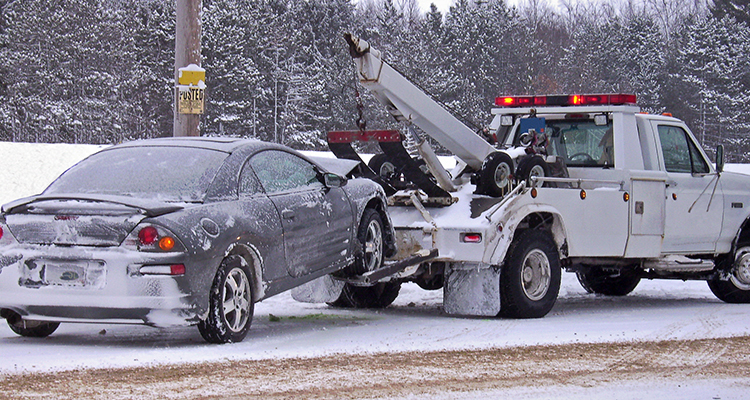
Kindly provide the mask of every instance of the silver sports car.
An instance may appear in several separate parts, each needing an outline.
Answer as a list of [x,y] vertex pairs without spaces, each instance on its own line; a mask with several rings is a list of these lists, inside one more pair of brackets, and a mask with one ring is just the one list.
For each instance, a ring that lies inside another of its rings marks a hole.
[[[317,162],[286,147],[253,140],[222,138],[170,138],[138,141],[110,147],[83,160],[56,179],[42,194],[6,204],[0,217],[0,312],[15,333],[25,336],[47,337],[63,322],[135,323],[159,326],[195,324],[208,342],[218,343],[242,341],[251,324],[255,302],[332,273],[343,276],[380,268],[384,258],[395,250],[383,189],[371,180],[345,177],[359,164],[334,160]],[[352,303],[353,289],[340,302]]]

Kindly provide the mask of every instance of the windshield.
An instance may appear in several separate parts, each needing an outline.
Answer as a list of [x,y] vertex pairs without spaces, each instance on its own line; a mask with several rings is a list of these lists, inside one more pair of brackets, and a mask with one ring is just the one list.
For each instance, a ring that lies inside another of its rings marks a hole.
[[229,154],[222,152],[199,148],[177,147],[145,147],[126,147],[103,151],[87,158],[65,172],[45,190],[44,194],[96,194],[119,195],[176,202],[200,202],[222,163]]
[[546,122],[546,132],[550,137],[550,143],[548,149],[549,154],[560,156],[564,159],[567,166],[572,167],[614,167],[614,154],[612,128],[611,121],[606,125],[596,125],[593,120],[584,119],[570,120],[548,120]]

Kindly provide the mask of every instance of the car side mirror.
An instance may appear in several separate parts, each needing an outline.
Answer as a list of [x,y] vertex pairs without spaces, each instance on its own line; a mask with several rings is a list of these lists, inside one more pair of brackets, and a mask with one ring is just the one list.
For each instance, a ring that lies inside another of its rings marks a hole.
[[717,146],[716,151],[716,169],[718,173],[724,172],[723,171],[724,165],[724,146],[720,144],[720,145]]
[[347,182],[347,178],[333,173],[324,173],[323,175],[324,183],[326,187],[341,187],[345,186]]

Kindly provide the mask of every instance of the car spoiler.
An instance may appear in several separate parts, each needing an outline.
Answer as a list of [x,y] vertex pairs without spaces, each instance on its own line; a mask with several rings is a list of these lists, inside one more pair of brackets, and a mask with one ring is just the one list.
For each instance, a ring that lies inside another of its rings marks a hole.
[[152,200],[134,198],[125,196],[103,195],[65,194],[45,195],[38,195],[19,199],[8,203],[2,206],[2,213],[10,213],[16,208],[40,201],[57,200],[76,200],[111,203],[122,205],[139,209],[141,213],[148,217],[153,217],[169,213],[183,209],[184,205],[173,204]]

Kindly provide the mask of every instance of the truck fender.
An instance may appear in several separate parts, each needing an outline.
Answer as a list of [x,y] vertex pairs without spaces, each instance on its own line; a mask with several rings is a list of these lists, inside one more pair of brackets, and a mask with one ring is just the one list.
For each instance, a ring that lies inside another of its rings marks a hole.
[[567,258],[567,233],[562,215],[555,208],[548,205],[534,204],[527,204],[512,212],[506,213],[507,219],[499,221],[499,225],[503,227],[502,232],[498,237],[497,243],[490,258],[491,265],[503,265],[508,251],[515,237],[524,229],[544,229],[549,231],[552,235],[560,251],[561,258]]

